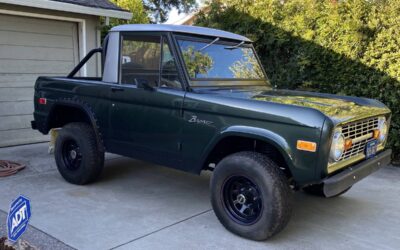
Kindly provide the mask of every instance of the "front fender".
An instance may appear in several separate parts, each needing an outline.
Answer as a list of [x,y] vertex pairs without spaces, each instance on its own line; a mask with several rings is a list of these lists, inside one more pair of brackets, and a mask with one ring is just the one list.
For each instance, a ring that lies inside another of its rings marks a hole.
[[[202,159],[207,159],[209,155],[218,143],[224,138],[232,136],[236,136],[260,140],[273,146],[280,152],[296,183],[300,185],[314,181],[316,174],[317,161],[320,149],[323,145],[320,144],[321,128],[317,126],[313,128],[309,127],[286,125],[281,124],[278,130],[275,126],[276,132],[267,128],[263,128],[240,125],[238,126],[231,126],[224,129],[216,135],[206,149]],[[296,143],[298,139],[316,142],[318,146],[316,152],[310,152],[297,150]],[[204,167],[206,162],[202,162]]]
[[218,143],[225,138],[232,136],[236,136],[248,138],[255,139],[269,143],[273,146],[281,153],[284,158],[287,165],[291,169],[293,168],[292,164],[293,160],[293,155],[292,150],[285,138],[269,130],[261,128],[246,126],[242,126],[231,126],[221,131],[214,138],[208,146],[204,155],[203,159],[207,159],[207,157]]

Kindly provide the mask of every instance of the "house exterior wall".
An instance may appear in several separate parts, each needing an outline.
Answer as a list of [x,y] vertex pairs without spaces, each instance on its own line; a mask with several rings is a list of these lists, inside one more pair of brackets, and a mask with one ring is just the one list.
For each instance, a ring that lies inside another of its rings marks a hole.
[[[0,4],[0,10],[8,11],[6,10],[13,11],[22,12],[35,14],[42,15],[48,15],[60,18],[66,17],[64,18],[80,19],[85,20],[86,26],[86,41],[85,45],[86,47],[86,51],[79,51],[81,59],[86,54],[82,54],[83,52],[87,53],[92,49],[100,46],[101,42],[99,39],[97,32],[100,32],[100,18],[97,16],[77,14],[73,13],[57,11],[26,7],[10,5],[8,4]],[[87,67],[87,76],[100,76],[101,71],[98,67],[100,62],[100,58],[98,56],[97,59],[89,61]]]
[[[96,16],[77,14],[4,4],[0,4],[0,31],[3,35],[0,39],[0,147],[45,141],[49,140],[49,136],[44,136],[30,128],[30,120],[32,120],[33,104],[33,89],[36,77],[43,74],[60,75],[65,75],[69,73],[80,59],[90,50],[99,46],[100,19]],[[98,56],[88,62],[86,69],[86,76],[100,76],[101,72],[100,65],[100,57]],[[82,76],[85,70],[80,70]]]

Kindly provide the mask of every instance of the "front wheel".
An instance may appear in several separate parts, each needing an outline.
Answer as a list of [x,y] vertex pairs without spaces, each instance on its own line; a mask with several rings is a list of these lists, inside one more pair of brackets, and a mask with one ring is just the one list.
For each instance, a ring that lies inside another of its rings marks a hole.
[[89,183],[93,181],[101,174],[104,163],[104,151],[99,150],[95,134],[92,128],[88,124],[76,122],[78,123],[70,123],[64,126],[60,131],[57,137],[55,145],[55,158],[58,170],[65,180],[71,183],[81,185]]
[[230,231],[240,236],[254,240],[265,240],[279,232],[285,227],[289,220],[291,213],[291,198],[292,192],[285,176],[276,164],[266,156],[262,154],[254,152],[239,152],[226,157],[217,165],[212,176],[210,186],[212,206],[216,215],[222,224]]

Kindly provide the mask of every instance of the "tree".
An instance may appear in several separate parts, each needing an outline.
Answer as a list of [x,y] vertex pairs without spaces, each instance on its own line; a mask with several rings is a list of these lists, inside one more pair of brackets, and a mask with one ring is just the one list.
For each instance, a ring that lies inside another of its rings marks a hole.
[[[120,7],[128,10],[133,13],[133,18],[130,20],[127,23],[146,23],[150,22],[155,23],[161,23],[167,21],[168,15],[172,8],[176,8],[178,11],[178,13],[187,13],[194,10],[197,6],[196,0],[132,0],[110,0],[114,3]],[[117,24],[126,23],[123,21],[117,21],[116,25]]]
[[[110,20],[109,25],[106,25],[102,26],[102,41],[108,33],[109,30],[113,27],[118,25],[136,23],[140,24],[143,23],[149,23],[149,19],[147,11],[146,11],[144,6],[142,0],[109,0],[118,6],[124,9],[129,11],[133,14],[131,19],[129,20],[125,20],[114,18],[110,18]],[[103,19],[103,23],[105,23],[104,18]]]
[[187,13],[194,10],[197,7],[196,0],[144,0],[143,3],[145,7],[145,9],[149,12],[150,16],[151,22],[156,23],[162,23],[166,21],[168,17],[168,15],[172,8],[176,8],[177,9],[179,13]]
[[122,24],[131,23],[148,23],[149,19],[147,11],[146,12],[145,7],[143,4],[142,0],[111,0],[111,2],[124,9],[130,11],[133,15],[132,14],[132,19],[129,20],[113,19],[110,20],[110,27]]
[[195,78],[200,74],[206,74],[212,67],[214,63],[212,58],[206,53],[203,53],[194,49],[192,46],[188,47],[182,51],[183,57],[190,77]]
[[228,67],[233,74],[235,78],[248,79],[257,79],[264,78],[264,74],[257,59],[249,48],[239,48],[242,50],[243,54],[243,58],[234,62],[232,66]]

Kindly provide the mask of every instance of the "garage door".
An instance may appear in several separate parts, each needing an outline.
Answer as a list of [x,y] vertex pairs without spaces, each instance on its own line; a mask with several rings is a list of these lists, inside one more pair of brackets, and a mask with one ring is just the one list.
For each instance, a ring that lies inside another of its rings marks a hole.
[[77,23],[57,21],[52,20],[8,15],[0,14],[0,147],[45,141],[48,140],[48,136],[44,136],[30,128],[30,122],[33,118],[33,102],[34,84],[37,77],[42,75],[49,76],[65,76],[74,66],[79,58],[78,51]]

